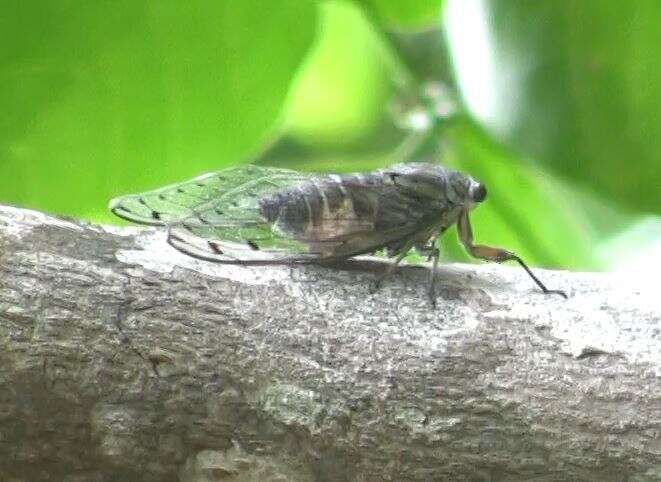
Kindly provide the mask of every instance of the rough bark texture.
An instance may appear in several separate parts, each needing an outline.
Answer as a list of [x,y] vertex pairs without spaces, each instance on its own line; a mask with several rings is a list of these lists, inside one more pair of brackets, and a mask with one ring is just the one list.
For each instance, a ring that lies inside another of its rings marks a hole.
[[436,310],[426,299],[427,267],[403,267],[377,293],[371,293],[376,272],[381,272],[386,262],[363,259],[335,269],[314,266],[251,268],[208,264],[179,254],[166,245],[161,231],[83,225],[34,212],[0,207],[0,480],[7,481],[260,481],[414,481],[447,480],[492,481],[661,480],[661,319],[658,282],[648,286],[634,277],[545,271],[539,274],[550,286],[567,289],[569,300],[541,295],[520,269],[490,265],[441,267]]

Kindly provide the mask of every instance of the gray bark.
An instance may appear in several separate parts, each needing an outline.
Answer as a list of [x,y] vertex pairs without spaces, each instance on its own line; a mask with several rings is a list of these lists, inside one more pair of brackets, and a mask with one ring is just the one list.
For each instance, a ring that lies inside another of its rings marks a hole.
[[0,207],[0,480],[128,481],[285,480],[300,481],[409,481],[454,480],[487,481],[661,480],[661,320],[658,282],[625,275],[536,271],[550,287],[567,289],[569,300],[541,294],[521,269],[494,265],[444,265],[439,269],[438,308],[432,309],[426,295],[428,267],[404,266],[374,294],[372,286],[387,262],[367,259],[332,268],[312,266],[251,268],[211,264],[189,258],[168,247],[161,231],[87,225],[14,208]]

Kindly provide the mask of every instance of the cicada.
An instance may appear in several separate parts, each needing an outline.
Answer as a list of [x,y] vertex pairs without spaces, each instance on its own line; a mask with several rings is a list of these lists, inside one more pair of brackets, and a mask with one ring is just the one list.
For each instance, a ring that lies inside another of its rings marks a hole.
[[144,193],[119,197],[110,201],[110,209],[118,216],[137,223],[167,227],[167,242],[178,250],[193,257],[221,263],[248,265],[326,263],[343,260],[357,255],[381,252],[395,259],[386,271],[385,276],[413,249],[427,256],[432,263],[429,286],[430,299],[434,300],[436,272],[440,254],[435,241],[451,226],[457,223],[460,241],[474,258],[498,262],[512,260],[519,263],[544,293],[566,296],[563,291],[547,289],[518,255],[505,249],[474,244],[469,212],[487,197],[486,187],[468,175],[435,164],[407,163],[369,173],[317,175],[285,169],[247,165],[214,172],[183,182]]

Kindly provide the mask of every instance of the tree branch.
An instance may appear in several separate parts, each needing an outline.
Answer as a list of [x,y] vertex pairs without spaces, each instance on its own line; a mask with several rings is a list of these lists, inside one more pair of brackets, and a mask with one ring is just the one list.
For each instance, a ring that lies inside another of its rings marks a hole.
[[374,294],[371,288],[386,262],[366,259],[331,268],[313,266],[252,268],[211,264],[189,258],[168,247],[161,231],[99,227],[0,206],[0,472],[4,480],[139,481],[266,480],[320,481],[537,480],[661,480],[661,322],[658,283],[648,284],[634,276],[543,271],[540,276],[550,287],[566,289],[570,300],[540,294],[521,269],[491,265],[445,265],[440,268],[437,309],[432,309],[426,297],[427,267],[403,267]]

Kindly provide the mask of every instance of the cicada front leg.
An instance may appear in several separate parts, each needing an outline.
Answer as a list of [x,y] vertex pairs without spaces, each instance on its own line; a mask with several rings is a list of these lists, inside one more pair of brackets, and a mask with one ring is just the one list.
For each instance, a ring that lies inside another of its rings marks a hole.
[[477,258],[500,263],[505,261],[512,260],[519,263],[538,286],[545,294],[557,294],[567,299],[567,294],[561,290],[550,290],[534,275],[530,269],[520,257],[514,253],[501,248],[473,244],[473,235],[468,214],[468,210],[463,210],[460,215],[458,222],[458,228],[460,239],[465,248],[472,256]]

